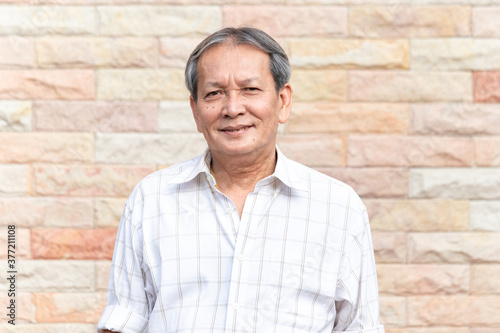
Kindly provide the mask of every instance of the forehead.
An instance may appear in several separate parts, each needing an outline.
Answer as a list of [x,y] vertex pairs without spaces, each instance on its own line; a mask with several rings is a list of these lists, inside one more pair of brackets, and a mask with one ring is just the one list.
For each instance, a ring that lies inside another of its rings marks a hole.
[[254,71],[264,72],[263,75],[270,74],[270,58],[268,54],[255,46],[246,44],[223,43],[214,46],[206,50],[201,56],[198,63],[198,72],[200,76],[210,74],[211,76],[219,74],[224,74],[228,72],[250,72]]

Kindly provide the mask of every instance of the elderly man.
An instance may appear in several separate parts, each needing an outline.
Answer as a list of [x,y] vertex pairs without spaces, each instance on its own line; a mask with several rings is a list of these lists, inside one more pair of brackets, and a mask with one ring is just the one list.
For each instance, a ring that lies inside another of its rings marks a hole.
[[349,186],[286,158],[276,146],[277,126],[287,121],[292,105],[292,89],[289,81],[291,69],[284,50],[267,33],[251,28],[227,28],[214,33],[198,45],[189,58],[186,69],[186,84],[191,94],[190,103],[198,131],[204,135],[209,148],[200,156],[152,174],[138,184],[126,203],[118,232],[110,278],[108,302],[97,328],[105,332],[298,332],[384,332],[379,322],[378,295],[372,244],[366,209],[359,198]]

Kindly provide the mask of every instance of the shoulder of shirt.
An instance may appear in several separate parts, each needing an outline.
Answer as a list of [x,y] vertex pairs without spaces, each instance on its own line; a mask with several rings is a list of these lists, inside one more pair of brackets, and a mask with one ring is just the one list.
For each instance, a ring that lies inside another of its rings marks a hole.
[[[361,212],[365,211],[366,209],[360,197],[351,186],[337,179],[327,175],[300,163],[293,160],[287,158],[286,161],[287,166],[292,170],[300,183],[301,184],[306,184],[309,177],[314,182],[330,183],[332,186],[332,191],[338,193],[343,193],[351,197],[351,208],[355,209]],[[302,185],[301,188],[305,188]]]
[[150,174],[143,178],[134,188],[128,199],[136,202],[141,199],[137,198],[139,193],[146,189],[156,188],[161,180],[162,183],[181,183],[187,181],[192,176],[201,172],[200,168],[200,164],[205,155],[206,154],[202,154],[185,161],[173,165]]

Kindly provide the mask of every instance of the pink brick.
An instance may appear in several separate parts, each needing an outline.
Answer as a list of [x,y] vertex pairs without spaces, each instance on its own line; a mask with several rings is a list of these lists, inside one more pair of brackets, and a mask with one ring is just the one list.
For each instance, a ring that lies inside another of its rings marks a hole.
[[[9,326],[14,327],[18,327],[19,323],[25,323],[33,321],[33,306],[32,308],[33,300],[33,295],[30,293],[21,292],[17,292],[16,295],[16,322],[15,320],[16,325],[12,325],[8,324]],[[0,300],[1,304],[5,304],[5,305],[9,304],[10,300],[8,296],[7,292],[0,294]],[[6,315],[5,318],[8,318],[7,320],[10,320]],[[7,325],[7,321],[3,322]],[[3,330],[2,330],[2,332],[8,332]],[[0,325],[0,330],[2,329]]]
[[500,295],[500,285],[498,282],[498,276],[500,276],[500,265],[482,264],[477,265],[471,265],[471,294],[486,295],[494,295],[492,294]]
[[378,264],[377,269],[379,292],[384,294],[403,295],[447,294],[465,293],[469,292],[469,265],[433,265],[391,264]]
[[35,54],[33,42],[32,38],[27,38],[16,36],[10,36],[8,37],[0,37],[0,50],[3,50],[0,53],[0,68],[31,68],[35,66]]
[[440,296],[432,296],[410,297],[408,300],[408,313],[410,314],[408,324],[412,326],[488,326],[496,327],[500,326],[500,296],[471,296],[461,295],[457,296],[453,295],[449,296],[442,295]]
[[374,250],[375,259],[376,263],[406,263],[406,238],[405,233],[401,232],[392,232],[372,231],[373,244]]
[[125,197],[129,196],[136,184],[147,175],[155,171],[155,167],[101,166],[97,165],[89,166],[40,165],[34,168],[36,193],[42,195],[58,195],[81,196],[112,196]]
[[91,70],[23,70],[13,71],[5,70],[0,72],[0,77],[3,77],[0,81],[0,98],[7,99],[91,99],[95,98],[95,91],[94,72]]
[[343,36],[347,35],[347,9],[343,7],[329,6],[266,6],[264,10],[261,6],[228,6],[223,8],[223,26],[253,26],[264,30],[272,36]]
[[309,166],[345,166],[345,138],[340,136],[298,135],[283,135],[278,138],[278,144],[280,148],[287,157]]
[[334,134],[359,133],[407,133],[408,127],[409,107],[405,104],[386,104],[364,103],[294,103],[290,118],[286,125],[286,133],[330,133]]
[[351,166],[455,166],[471,166],[473,158],[472,140],[465,138],[439,137],[419,137],[375,135],[367,135],[365,136],[350,136],[348,142],[348,165]]
[[20,227],[46,226],[59,227],[91,227],[93,222],[92,219],[92,199],[70,198],[56,197],[58,198],[30,197],[23,198],[0,198],[0,216],[2,216],[1,224],[15,224]]
[[379,168],[376,167],[372,168],[314,168],[319,171],[346,183],[354,188],[354,189],[361,197],[380,198],[400,198],[407,197],[408,193],[408,181],[409,173],[407,169],[399,168]]
[[86,260],[90,259],[94,260],[111,259],[113,252],[117,230],[113,229],[32,229],[32,255],[34,259],[81,259]]
[[474,72],[474,101],[477,102],[490,102],[488,103],[500,102],[500,71],[495,72]]
[[38,323],[56,323],[60,322],[71,323],[94,323],[98,322],[103,310],[106,305],[107,293],[34,293],[35,318]]
[[417,103],[410,106],[411,114],[411,132],[417,134],[462,135],[500,135],[500,129],[499,104],[470,103]]
[[474,147],[475,161],[476,165],[481,166],[500,166],[500,137],[479,137],[474,139]]
[[158,129],[158,107],[157,103],[114,102],[72,101],[36,101],[34,105],[35,129],[43,131],[80,131],[103,132],[156,132]]
[[0,133],[0,163],[21,163],[44,162],[60,163],[75,162],[80,162],[89,163],[93,161],[94,151],[93,152],[94,140],[92,134],[42,133]]

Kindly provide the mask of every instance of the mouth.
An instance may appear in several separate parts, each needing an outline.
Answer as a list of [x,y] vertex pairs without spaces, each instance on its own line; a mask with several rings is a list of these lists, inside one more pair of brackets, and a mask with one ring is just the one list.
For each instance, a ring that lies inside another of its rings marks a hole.
[[248,129],[253,126],[239,126],[237,127],[227,127],[221,130],[221,131],[225,132],[234,133],[242,132]]

